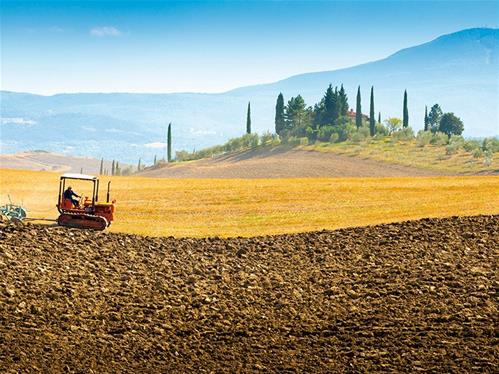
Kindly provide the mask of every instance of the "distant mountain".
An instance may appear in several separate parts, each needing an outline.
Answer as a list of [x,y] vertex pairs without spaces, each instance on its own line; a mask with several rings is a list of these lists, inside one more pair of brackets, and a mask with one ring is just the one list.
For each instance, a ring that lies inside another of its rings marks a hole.
[[480,28],[465,30],[440,37],[430,42],[400,51],[382,60],[340,70],[302,74],[273,83],[239,88],[222,94],[130,94],[126,93],[64,94],[45,96],[1,91],[1,151],[5,153],[33,149],[39,149],[126,161],[135,163],[139,157],[151,161],[155,154],[163,158],[167,122],[173,122],[174,144],[175,149],[197,149],[220,142],[244,132],[247,101],[252,102],[252,121],[254,130],[260,132],[273,129],[275,100],[280,91],[287,99],[301,93],[309,106],[320,99],[329,83],[336,85],[344,84],[350,99],[350,106],[354,105],[357,86],[361,85],[364,113],[368,112],[368,96],[371,85],[375,86],[375,109],[384,117],[402,115],[403,90],[407,89],[409,97],[410,125],[417,130],[421,128],[425,105],[440,104],[444,111],[451,111],[463,119],[465,126],[465,135],[475,137],[499,135],[499,29]]

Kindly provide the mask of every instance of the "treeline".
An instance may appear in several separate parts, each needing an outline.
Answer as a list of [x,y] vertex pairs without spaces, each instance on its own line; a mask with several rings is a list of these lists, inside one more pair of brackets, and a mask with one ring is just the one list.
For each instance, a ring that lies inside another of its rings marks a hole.
[[241,137],[230,139],[226,143],[202,149],[198,151],[195,150],[190,152],[184,150],[178,151],[177,150],[175,160],[178,161],[188,161],[218,156],[226,153],[239,151],[242,150],[254,148],[261,146],[276,145],[280,144],[280,138],[276,135],[268,132],[261,135],[254,133],[247,133]]
[[[349,100],[343,85],[333,87],[330,83],[321,100],[309,107],[301,95],[290,98],[286,104],[282,92],[278,95],[275,108],[275,134],[267,133],[260,135],[252,133],[251,105],[248,101],[246,116],[246,134],[240,137],[231,139],[223,144],[189,152],[184,150],[177,151],[172,159],[172,126],[170,122],[167,130],[166,157],[160,160],[154,157],[153,166],[175,161],[187,161],[217,156],[226,153],[267,145],[287,144],[292,145],[303,145],[312,144],[318,141],[335,143],[349,141],[354,143],[389,136],[394,141],[400,141],[417,139],[418,144],[448,145],[448,153],[460,148],[473,150],[474,156],[482,155],[486,156],[496,151],[498,141],[494,139],[485,139],[481,145],[474,141],[466,141],[460,136],[465,128],[462,120],[453,113],[444,113],[439,104],[433,104],[429,113],[425,106],[424,127],[416,136],[410,125],[410,114],[408,108],[408,92],[404,90],[401,110],[402,118],[388,117],[382,122],[380,111],[376,119],[374,86],[370,88],[369,107],[369,115],[362,114],[361,86],[358,87],[355,103],[355,111],[350,109]],[[142,170],[146,167],[139,158],[136,170],[129,166],[123,170],[113,161],[111,175],[126,175]],[[101,174],[109,175],[109,171],[103,169],[101,164]]]
[[122,167],[118,161],[114,160],[112,160],[111,168],[109,169],[104,167],[104,159],[102,158],[100,162],[99,176],[100,175],[122,176],[130,175],[134,173],[135,171],[133,167],[129,165]]
[[[402,119],[389,118],[382,124],[381,119],[381,113],[378,111],[378,119],[375,118],[375,106],[374,87],[370,87],[369,116],[362,114],[362,103],[360,85],[357,91],[355,111],[349,109],[348,97],[343,86],[333,88],[330,84],[319,102],[311,106],[307,106],[301,95],[291,98],[285,106],[282,92],[278,95],[276,103],[275,122],[275,131],[285,143],[287,139],[298,138],[306,138],[308,142],[313,143],[317,141],[341,142],[349,140],[358,141],[367,137],[384,136],[410,128],[409,123],[408,96],[407,91],[404,91],[402,103]],[[425,113],[425,131],[444,132],[449,136],[454,135],[459,135],[463,132],[464,126],[461,120],[452,113],[443,113],[439,105],[435,104],[431,109],[430,114]]]

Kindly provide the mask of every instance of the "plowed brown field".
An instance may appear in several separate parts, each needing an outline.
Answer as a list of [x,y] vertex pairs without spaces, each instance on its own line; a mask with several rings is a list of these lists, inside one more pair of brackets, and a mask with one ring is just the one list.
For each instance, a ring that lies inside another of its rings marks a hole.
[[31,225],[20,226],[0,224],[0,372],[9,372],[257,372],[417,371],[492,372],[498,368],[498,336],[497,274],[499,233],[499,215],[412,221],[368,227],[288,235],[225,239],[214,238],[198,239],[153,238],[111,233],[97,233]]

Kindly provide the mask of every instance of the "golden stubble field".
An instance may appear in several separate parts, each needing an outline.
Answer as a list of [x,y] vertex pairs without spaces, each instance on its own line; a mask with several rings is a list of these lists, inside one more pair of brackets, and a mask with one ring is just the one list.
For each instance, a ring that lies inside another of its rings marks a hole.
[[[102,177],[101,182],[101,199],[105,199],[104,182],[112,180],[112,198],[117,200],[116,220],[109,231],[133,233],[154,236],[190,236],[194,237],[217,236],[249,236],[308,231],[365,225],[429,217],[442,217],[456,215],[499,214],[499,177],[491,176],[460,177],[339,178],[247,179],[165,179],[130,177]],[[60,175],[55,173],[0,169],[0,204],[6,203],[8,193],[15,202],[22,202],[28,209],[28,217],[55,219],[58,214],[55,207]],[[83,185],[75,183],[73,187],[79,194],[88,194]]]

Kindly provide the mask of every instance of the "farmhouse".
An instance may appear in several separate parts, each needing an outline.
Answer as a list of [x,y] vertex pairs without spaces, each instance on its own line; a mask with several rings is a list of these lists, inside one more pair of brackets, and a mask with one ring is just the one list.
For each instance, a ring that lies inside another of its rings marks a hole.
[[[356,112],[351,109],[347,112],[347,117],[351,119],[355,119],[356,117]],[[367,121],[369,120],[369,117],[366,115],[362,114],[362,118]]]

